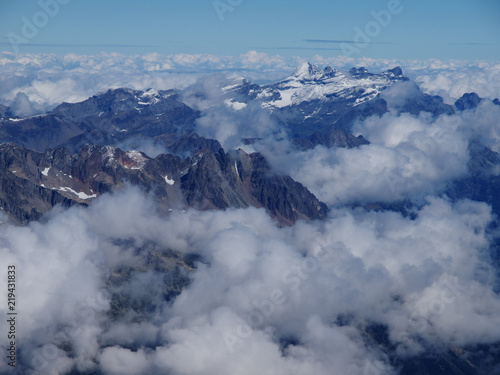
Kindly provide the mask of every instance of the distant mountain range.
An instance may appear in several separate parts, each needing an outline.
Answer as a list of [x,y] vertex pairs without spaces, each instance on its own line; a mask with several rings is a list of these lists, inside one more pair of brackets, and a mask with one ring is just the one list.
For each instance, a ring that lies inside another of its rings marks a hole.
[[[196,122],[202,113],[183,102],[183,92],[178,90],[157,91],[151,89],[143,91],[120,88],[97,94],[80,103],[63,103],[45,114],[23,118],[15,117],[8,107],[0,105],[0,190],[0,208],[16,223],[22,225],[40,218],[54,206],[90,205],[95,198],[128,184],[137,185],[155,196],[160,211],[183,210],[191,207],[202,210],[252,206],[263,208],[282,225],[290,225],[299,220],[321,220],[327,216],[328,207],[317,199],[307,188],[290,177],[276,174],[262,154],[223,149],[218,141],[201,137],[196,132]],[[389,105],[383,94],[395,84],[411,83],[399,67],[375,74],[361,67],[344,72],[328,67],[323,69],[307,63],[300,66],[290,77],[275,83],[261,86],[244,79],[234,79],[221,87],[223,104],[230,110],[239,111],[250,105],[257,105],[266,110],[281,129],[287,132],[298,150],[312,149],[316,146],[354,148],[369,144],[369,139],[351,134],[354,123],[372,116],[381,116],[389,111]],[[500,155],[477,141],[471,141],[470,146],[469,176],[449,183],[442,193],[454,200],[466,198],[489,203],[496,214],[500,216]],[[397,365],[402,369],[401,374],[476,374],[482,358],[480,348],[472,352],[472,361],[457,354],[452,348],[437,356],[422,356]],[[414,94],[397,103],[392,109],[400,113],[418,114],[427,111],[433,116],[473,110],[484,100],[474,93],[466,93],[452,105],[445,104],[441,97],[425,94],[415,85]],[[139,150],[126,150],[121,146],[139,144],[143,139],[165,148],[169,151],[152,157]],[[407,202],[374,203],[363,206],[367,209],[393,210],[407,214]],[[391,348],[385,344],[383,327],[366,327],[366,335],[390,353]],[[180,278],[168,288],[178,294],[187,281]],[[165,260],[151,251],[151,264],[159,269]],[[192,270],[192,265],[173,257],[182,269]],[[117,272],[112,282],[123,283],[126,277]],[[260,138],[248,138],[241,141],[247,144],[262,142]],[[122,313],[118,302],[113,313]],[[494,256],[500,266],[500,250]],[[492,103],[500,105],[496,98]]]
[[[194,130],[201,113],[182,102],[183,92],[176,90],[158,91],[151,89],[142,91],[120,88],[97,94],[80,103],[62,103],[46,114],[24,118],[13,117],[8,107],[0,106],[1,172],[0,207],[19,224],[38,219],[54,205],[89,204],[95,197],[120,187],[127,181],[153,191],[164,210],[177,208],[220,209],[251,206],[264,207],[283,224],[292,224],[298,219],[322,219],[328,208],[303,186],[289,177],[274,175],[264,157],[258,153],[248,154],[242,151],[223,150],[219,142],[198,136]],[[261,86],[242,79],[235,79],[221,87],[224,103],[228,108],[237,111],[254,102],[269,112],[274,120],[289,133],[297,149],[310,149],[317,146],[354,148],[370,143],[361,135],[356,137],[350,132],[354,123],[370,116],[380,116],[389,111],[387,102],[381,94],[394,84],[409,81],[398,67],[376,74],[368,72],[365,68],[353,68],[347,73],[328,67],[323,69],[305,62],[287,79],[268,85]],[[416,88],[417,93],[398,105],[397,111],[417,114],[423,111],[438,115],[473,109],[483,100],[475,93],[465,94],[453,106],[445,104],[441,97],[426,95]],[[496,186],[496,177],[486,174],[482,179],[462,180],[448,189],[452,197],[468,197],[489,202],[499,209],[496,193],[485,193]],[[145,139],[167,148],[169,153],[152,158],[138,151],[124,151],[116,147],[126,144],[131,145]],[[489,151],[473,154],[477,158],[483,158],[470,165],[472,176],[478,168],[488,162],[498,163],[498,155]],[[256,138],[243,141],[253,143],[261,141]]]

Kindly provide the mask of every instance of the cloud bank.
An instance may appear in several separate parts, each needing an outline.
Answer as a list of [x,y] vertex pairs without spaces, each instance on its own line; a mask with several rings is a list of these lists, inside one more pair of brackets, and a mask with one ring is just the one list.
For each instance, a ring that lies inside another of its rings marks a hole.
[[[43,221],[21,228],[5,224],[0,227],[1,255],[6,264],[17,264],[19,305],[20,365],[23,373],[63,374],[72,369],[110,374],[217,374],[248,373],[297,374],[318,373],[365,374],[375,370],[381,374],[394,374],[395,370],[382,349],[366,336],[369,324],[384,325],[401,359],[431,348],[500,341],[499,296],[492,291],[495,278],[488,252],[487,226],[492,219],[489,207],[482,203],[463,201],[454,204],[442,199],[429,197],[414,221],[393,212],[370,212],[347,209],[334,210],[325,222],[299,222],[294,227],[280,228],[259,208],[219,211],[174,211],[167,217],[157,216],[151,199],[136,189],[131,188],[101,198],[88,209],[55,210]],[[190,282],[174,301],[162,297],[165,274],[146,267],[150,248],[158,252],[199,253],[202,260],[189,275]],[[148,308],[130,308],[122,314],[112,314],[117,295],[144,302]],[[130,266],[134,268],[124,285],[112,285],[113,275]],[[1,336],[1,346],[7,346],[6,338]],[[7,287],[2,280],[2,295]],[[1,371],[8,370],[3,362]]]

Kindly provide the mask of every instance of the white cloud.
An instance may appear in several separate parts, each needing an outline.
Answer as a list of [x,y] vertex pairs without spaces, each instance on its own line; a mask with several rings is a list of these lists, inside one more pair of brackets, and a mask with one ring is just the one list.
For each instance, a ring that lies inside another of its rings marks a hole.
[[294,151],[286,147],[282,150],[278,147],[271,151],[260,149],[269,159],[275,167],[307,186],[320,200],[332,205],[381,201],[388,202],[406,198],[421,198],[426,195],[439,192],[447,181],[466,175],[469,157],[468,148],[468,137],[463,129],[465,120],[458,116],[443,116],[433,120],[429,114],[421,114],[418,118],[408,114],[395,115],[388,113],[380,118],[374,116],[355,126],[355,131],[370,140],[371,144],[352,149],[334,148],[330,149],[320,146],[308,151]]
[[[419,353],[427,344],[438,343],[459,345],[500,340],[499,320],[492,312],[500,307],[500,299],[492,290],[495,279],[488,254],[486,229],[492,217],[486,204],[465,201],[455,204],[431,197],[414,220],[393,212],[367,213],[361,210],[339,209],[323,222],[299,222],[294,227],[280,228],[260,209],[216,211],[174,211],[167,217],[158,217],[150,200],[137,189],[129,189],[111,196],[102,196],[88,209],[77,208],[51,213],[44,223],[33,223],[23,228],[4,225],[1,229],[2,257],[6,264],[17,263],[19,272],[18,293],[24,315],[20,329],[23,364],[35,364],[48,373],[61,374],[73,367],[83,371],[100,369],[108,374],[122,373],[229,374],[236,372],[285,374],[336,373],[363,374],[374,368],[385,374],[393,373],[381,348],[368,341],[359,327],[371,321],[387,325],[391,339],[399,348],[400,355]],[[147,294],[151,305],[142,319],[134,312],[112,318],[105,313],[110,307],[105,277],[123,265],[139,267],[145,259],[136,250],[151,243],[159,249],[201,254],[203,262],[191,276],[191,282],[172,304],[162,300],[161,291],[164,275],[152,271],[131,273],[127,286],[119,287],[120,294],[140,300]],[[72,357],[56,347],[69,342],[72,348]],[[341,315],[346,320],[342,325],[334,323]]]
[[132,352],[131,350],[119,347],[109,347],[104,350],[100,358],[100,364],[105,374],[109,374],[130,375],[147,373],[150,367],[149,362],[143,350],[140,350],[136,352]]
[[481,97],[492,99],[500,97],[500,64],[496,63],[483,63],[473,64],[463,64],[449,68],[440,66],[430,70],[423,69],[416,70],[416,81],[425,91],[434,95],[439,95],[443,97],[445,101],[451,104],[465,93],[475,92]]

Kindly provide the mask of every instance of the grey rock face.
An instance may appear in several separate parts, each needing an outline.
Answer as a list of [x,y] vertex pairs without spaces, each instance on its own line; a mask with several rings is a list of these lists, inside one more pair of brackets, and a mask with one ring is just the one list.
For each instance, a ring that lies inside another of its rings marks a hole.
[[138,151],[126,151],[110,146],[84,146],[76,155],[64,148],[51,150],[41,153],[11,144],[3,144],[0,148],[0,178],[3,182],[0,189],[0,204],[4,211],[18,223],[39,219],[41,215],[57,204],[68,206],[77,204],[88,205],[98,196],[118,189],[127,183],[142,187],[144,191],[153,193],[163,211],[193,207],[200,209],[225,209],[231,207],[263,207],[282,224],[291,224],[300,219],[310,220],[324,218],[328,208],[303,186],[287,176],[280,176],[273,174],[268,164],[260,154],[247,154],[242,151],[227,153],[221,148],[215,153],[208,149],[200,150],[192,156],[184,159],[174,155],[162,154],[152,159]]

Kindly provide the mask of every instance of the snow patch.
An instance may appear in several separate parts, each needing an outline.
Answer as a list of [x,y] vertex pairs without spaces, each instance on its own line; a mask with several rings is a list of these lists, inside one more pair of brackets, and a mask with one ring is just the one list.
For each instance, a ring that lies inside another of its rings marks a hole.
[[225,93],[229,91],[232,91],[240,86],[244,83],[244,78],[239,76],[233,76],[231,80],[231,83],[223,87],[222,86],[222,91]]
[[96,195],[97,194],[89,195],[83,192],[77,192],[74,190],[68,187],[59,187],[58,190],[71,193],[77,196],[81,199],[88,199],[95,198],[98,196]]
[[272,96],[273,94],[271,90],[269,89],[264,89],[264,90],[257,94],[257,99],[260,99]]
[[48,173],[51,168],[52,167],[47,167],[41,172],[44,176],[48,176]]
[[130,169],[143,169],[147,161],[147,160],[139,151],[133,150],[134,151],[129,151],[125,153],[126,156],[133,161],[135,165],[131,166],[124,166],[125,168]]
[[[291,99],[296,93],[299,90],[295,90],[291,89],[293,90],[288,90],[280,91],[280,99],[266,104],[268,104],[275,107],[281,108],[287,106],[289,106],[295,102]],[[298,100],[296,104],[300,103],[298,102]]]
[[328,74],[314,66],[307,64],[303,64],[292,76],[278,83],[271,88],[267,88],[257,95],[257,98],[264,99],[274,94],[280,94],[280,99],[262,103],[262,107],[270,109],[296,105],[306,101],[317,100],[328,100],[329,96],[334,95],[339,98],[350,99],[356,90],[356,96],[359,96],[358,90],[363,91],[363,97],[358,100],[355,105],[373,99],[381,91],[392,84],[393,82],[387,75],[381,74],[368,77],[358,78],[335,71],[335,75]]
[[164,176],[165,182],[170,185],[172,185],[176,182],[173,179],[169,179],[168,176]]
[[153,89],[150,89],[146,91],[139,97],[149,101],[147,103],[143,102],[139,102],[139,104],[144,105],[156,104],[161,100],[160,98],[161,96],[157,90]]
[[234,165],[236,174],[238,177],[238,178],[240,177],[239,174],[237,163],[235,160]]
[[158,96],[159,94],[159,92],[157,90],[153,89],[149,89],[143,93],[140,97],[151,97]]
[[106,151],[105,154],[103,156],[103,160],[110,159],[114,159],[115,149],[115,148],[111,146],[107,146],[105,147]]

